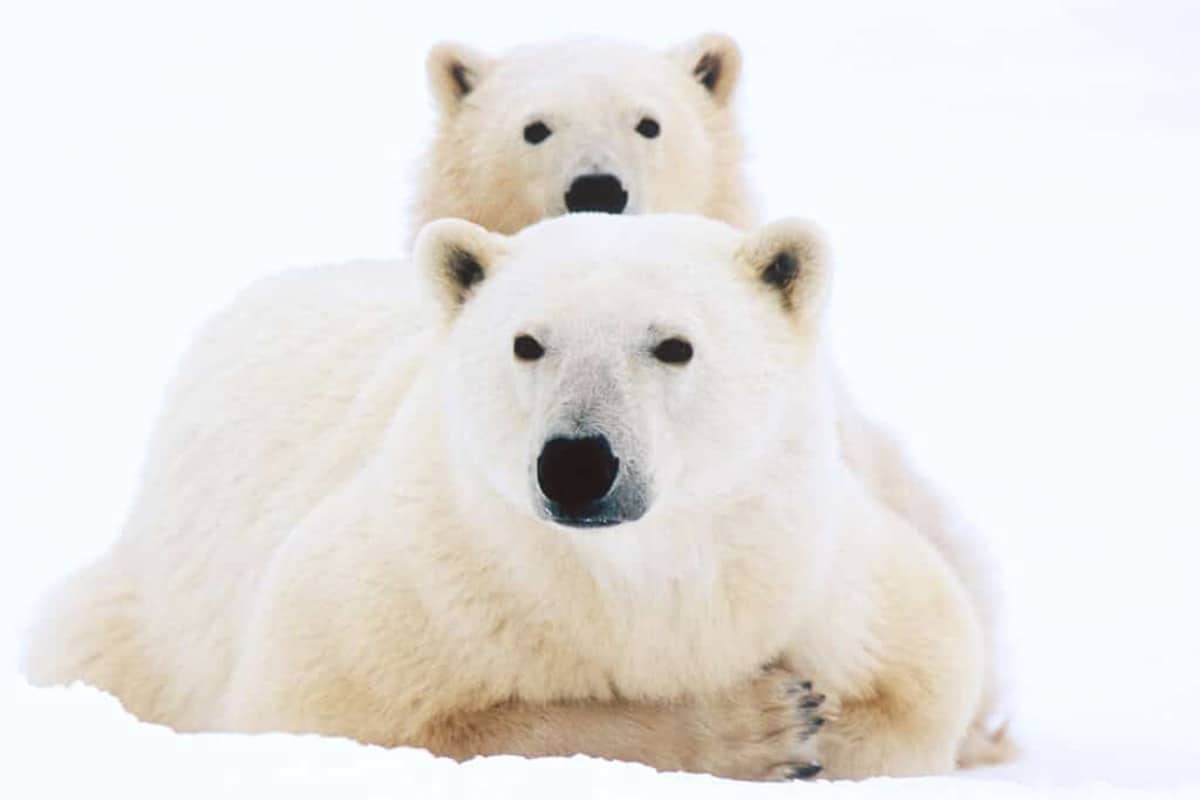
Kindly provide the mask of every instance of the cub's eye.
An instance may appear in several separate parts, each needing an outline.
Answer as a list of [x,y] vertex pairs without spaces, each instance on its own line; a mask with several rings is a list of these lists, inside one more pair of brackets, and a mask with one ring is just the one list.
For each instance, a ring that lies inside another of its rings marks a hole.
[[528,335],[519,335],[514,340],[513,347],[513,351],[516,358],[522,361],[533,361],[537,360],[543,356],[545,352],[544,347],[535,339]]
[[552,131],[547,125],[540,121],[535,121],[524,128],[523,136],[526,142],[536,145],[547,139],[551,135]]
[[667,364],[680,365],[685,364],[693,358],[693,347],[688,341],[675,337],[662,340],[652,351],[654,356],[660,361]]
[[660,126],[658,122],[650,117],[643,117],[637,126],[636,131],[645,138],[652,139],[657,137],[660,133]]

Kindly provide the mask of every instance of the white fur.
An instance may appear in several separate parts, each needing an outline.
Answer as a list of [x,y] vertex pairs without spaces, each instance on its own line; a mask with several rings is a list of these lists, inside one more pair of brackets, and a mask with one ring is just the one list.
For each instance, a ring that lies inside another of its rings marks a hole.
[[[743,147],[733,108],[743,60],[734,40],[712,33],[663,51],[607,40],[575,39],[525,46],[495,57],[455,44],[438,45],[430,54],[427,68],[440,115],[432,146],[423,159],[424,176],[413,213],[418,225],[440,217],[462,217],[497,232],[512,233],[543,218],[564,213],[563,193],[576,175],[605,169],[618,175],[631,191],[629,213],[694,212],[746,229],[757,219],[743,175]],[[865,416],[841,384],[835,380],[842,454],[856,476],[888,507],[915,525],[945,556],[966,585],[983,628],[989,654],[987,687],[976,725],[963,754],[963,764],[1002,761],[1014,753],[1004,728],[1001,655],[997,642],[999,591],[984,542],[909,458],[892,432]],[[525,123],[543,118],[555,132],[545,142],[532,147],[521,138]],[[663,124],[660,137],[647,141],[633,132],[639,118],[649,112]],[[697,69],[701,64],[719,64],[719,79],[711,90],[698,80]],[[450,77],[453,65],[463,66],[470,90],[464,95]]]
[[[438,46],[430,53],[429,70],[440,118],[432,148],[424,160],[424,174],[415,212],[418,225],[444,216],[465,218],[507,234],[566,210],[564,196],[572,181],[581,174],[608,173],[618,177],[629,193],[628,213],[667,211],[697,213],[745,227],[752,217],[742,175],[742,149],[730,103],[740,68],[740,52],[728,37],[709,35],[663,52],[607,40],[581,39],[521,47],[496,59],[452,43]],[[705,58],[720,66],[720,82],[710,91],[696,77],[697,64]],[[533,146],[522,138],[526,124],[542,120],[553,132],[547,140]],[[646,139],[634,130],[645,115],[657,120],[662,130],[656,138]],[[456,68],[464,69],[471,88],[464,96],[452,76]]]
[[[108,556],[53,597],[28,652],[27,672],[39,684],[82,679],[115,693],[136,715],[184,730],[292,730],[342,734],[381,744],[427,744],[444,717],[507,703],[611,702],[615,697],[671,703],[726,690],[774,659],[787,659],[834,696],[838,717],[820,744],[830,775],[909,774],[949,769],[979,698],[982,670],[977,627],[959,583],[919,535],[865,495],[838,455],[835,400],[820,335],[825,264],[814,256],[788,303],[755,275],[765,255],[782,246],[808,247],[812,233],[791,223],[744,235],[700,218],[571,216],[543,223],[505,240],[462,222],[435,223],[421,239],[416,261],[434,297],[417,292],[393,264],[288,273],[252,288],[204,331],[178,373],[151,445],[145,480],[124,534]],[[649,511],[637,522],[583,531],[549,523],[537,514],[530,463],[565,409],[584,409],[654,486]],[[448,246],[471,249],[488,274],[457,306],[440,257]],[[664,365],[650,356],[654,332],[692,340],[696,355],[687,366]],[[513,360],[513,337],[538,330],[548,354],[535,364]]]

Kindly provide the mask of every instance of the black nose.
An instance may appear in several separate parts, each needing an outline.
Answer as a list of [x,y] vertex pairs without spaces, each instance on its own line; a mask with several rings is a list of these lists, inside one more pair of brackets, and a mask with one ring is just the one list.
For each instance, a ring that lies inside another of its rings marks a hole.
[[581,175],[574,180],[565,196],[565,203],[570,212],[592,211],[618,214],[624,212],[628,199],[628,194],[623,188],[621,183],[615,176],[608,174]]
[[607,439],[603,435],[583,438],[554,438],[546,443],[538,459],[537,472],[539,487],[546,498],[555,503],[568,514],[581,511],[584,507],[601,499],[609,492],[617,476],[619,461],[614,455]]

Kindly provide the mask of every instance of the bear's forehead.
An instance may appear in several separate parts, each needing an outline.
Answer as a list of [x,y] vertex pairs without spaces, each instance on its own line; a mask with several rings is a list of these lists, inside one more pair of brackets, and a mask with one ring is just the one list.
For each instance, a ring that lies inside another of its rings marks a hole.
[[568,72],[572,74],[612,74],[632,70],[642,70],[648,67],[668,68],[669,63],[663,54],[648,48],[623,42],[594,38],[575,38],[555,42],[532,44],[514,49],[499,60],[497,68],[543,72]]
[[533,291],[521,292],[519,298],[506,291],[497,292],[492,313],[485,312],[486,328],[531,334],[544,344],[578,354],[609,351],[617,342],[621,350],[647,345],[652,340],[681,335],[689,338],[726,327],[722,322],[727,307],[719,303],[717,291],[693,293],[686,298],[664,286],[652,291],[628,272],[598,270],[583,279],[562,280],[562,276],[540,283]]
[[581,86],[590,91],[602,89],[608,92],[642,92],[653,88],[659,90],[672,85],[681,78],[676,67],[664,55],[648,49],[611,42],[583,40],[577,42],[529,46],[516,49],[500,59],[485,80],[480,89],[504,95],[517,88],[522,97],[550,92],[562,92],[566,87],[578,92]]
[[576,214],[555,218],[530,226],[512,239],[509,260],[523,280],[553,288],[543,293],[549,296],[576,294],[580,291],[606,292],[606,283],[628,294],[636,285],[645,294],[667,293],[681,297],[727,281],[732,275],[734,253],[742,237],[729,226],[699,217],[680,215],[647,215],[615,216],[598,214]]
[[623,217],[600,215],[569,215],[532,226],[513,238],[496,281],[496,308],[506,314],[544,316],[546,322],[565,321],[589,324],[599,319],[628,320],[630,325],[645,325],[661,319],[665,324],[740,307],[734,255],[742,236],[729,226],[701,218],[678,215],[651,215]]
[[658,258],[668,257],[683,260],[700,258],[711,259],[729,259],[744,235],[725,223],[694,215],[668,213],[618,216],[593,213],[579,213],[546,219],[526,228],[511,238],[511,252],[516,255],[598,254],[610,259],[620,260],[648,254]]

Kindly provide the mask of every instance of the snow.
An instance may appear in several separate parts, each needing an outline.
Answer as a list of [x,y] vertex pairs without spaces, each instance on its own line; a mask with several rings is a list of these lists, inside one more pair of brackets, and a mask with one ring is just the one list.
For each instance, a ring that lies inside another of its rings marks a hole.
[[[648,767],[583,757],[531,760],[515,757],[491,757],[458,764],[412,748],[388,750],[341,739],[275,734],[253,737],[207,734],[177,734],[166,728],[137,722],[110,696],[85,686],[34,691],[23,687],[13,688],[11,709],[22,723],[22,754],[3,778],[12,787],[36,787],[38,797],[80,796],[99,787],[119,787],[127,796],[197,798],[234,796],[373,797],[419,796],[425,800],[467,797],[548,797],[565,790],[581,800],[613,797],[654,800],[673,794],[698,800],[739,797],[776,798],[795,796],[799,791],[843,798],[958,796],[967,791],[974,798],[1108,797],[1113,798],[1166,796],[1170,793],[1114,786],[1094,779],[1074,788],[1023,785],[1007,778],[989,781],[950,778],[878,779],[860,783],[820,781],[799,789],[793,784],[751,784],[682,773],[660,774]],[[72,759],[69,770],[61,767],[64,753]]]
[[[1200,639],[1194,617],[1199,606],[1200,321],[1196,309],[1200,278],[1200,7],[1183,1],[1120,5],[1099,2],[690,4],[688,17],[644,3],[614,2],[585,14],[571,4],[464,2],[412,9],[384,2],[292,3],[264,0],[171,4],[119,1],[6,4],[0,12],[0,208],[0,368],[6,380],[0,415],[0,739],[4,740],[0,795],[53,797],[119,789],[127,796],[318,795],[722,797],[807,791],[853,797],[1200,796]],[[506,757],[455,765],[416,751],[387,751],[313,737],[181,735],[131,720],[112,699],[88,688],[29,690],[13,667],[20,634],[38,597],[57,576],[99,554],[120,528],[164,381],[196,326],[253,277],[285,266],[401,253],[412,165],[432,126],[423,73],[424,51],[441,37],[496,48],[570,32],[598,32],[664,45],[709,28],[733,32],[747,53],[741,102],[756,181],[767,216],[810,215],[830,231],[839,267],[833,324],[839,356],[862,403],[895,428],[991,542],[1007,590],[1016,732],[1026,751],[1016,764],[944,778],[757,787],[582,758],[531,762]]]

